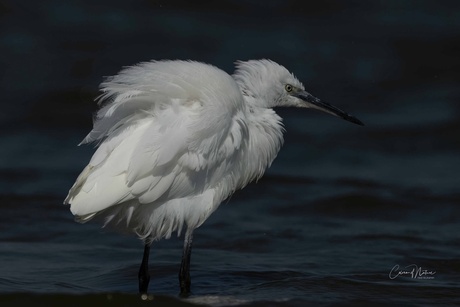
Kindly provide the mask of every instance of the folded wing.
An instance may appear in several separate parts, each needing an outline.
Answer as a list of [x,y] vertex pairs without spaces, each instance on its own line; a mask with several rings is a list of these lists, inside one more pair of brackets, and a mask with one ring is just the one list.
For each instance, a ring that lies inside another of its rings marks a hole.
[[[145,63],[127,69],[102,84],[103,100],[108,102],[99,111],[95,119],[94,127],[82,143],[99,142],[99,146],[88,165],[80,175],[66,198],[65,203],[70,204],[72,213],[84,220],[89,219],[99,212],[111,207],[130,201],[135,201],[142,205],[151,205],[160,206],[171,200],[203,194],[207,189],[214,188],[219,185],[219,179],[226,176],[245,145],[246,127],[242,119],[243,101],[237,85],[229,75],[214,67],[195,62],[166,61]],[[180,73],[183,68],[193,70],[193,73]],[[195,75],[207,76],[202,78],[189,78]],[[223,94],[219,97],[214,95],[217,91]]]

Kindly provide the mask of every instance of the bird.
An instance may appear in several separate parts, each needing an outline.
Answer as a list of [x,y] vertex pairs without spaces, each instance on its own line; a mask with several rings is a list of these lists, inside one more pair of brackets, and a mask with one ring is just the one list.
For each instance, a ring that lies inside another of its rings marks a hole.
[[173,233],[185,233],[179,276],[180,296],[189,296],[191,292],[190,264],[193,233],[220,205],[236,191],[243,188],[249,183],[260,178],[275,159],[283,143],[284,128],[281,117],[274,111],[275,107],[313,108],[329,113],[352,123],[363,126],[362,121],[307,92],[303,84],[283,66],[269,59],[235,61],[235,72],[231,75],[213,65],[191,60],[152,60],[123,68],[118,74],[106,78],[100,85],[101,94],[97,99],[99,106],[93,120],[93,128],[80,144],[96,143],[97,148],[88,164],[79,175],[64,201],[78,222],[84,223],[94,219],[117,230],[137,235],[144,245],[144,252],[138,275],[139,293],[146,296],[150,279],[148,262],[151,245],[161,239],[169,239]]

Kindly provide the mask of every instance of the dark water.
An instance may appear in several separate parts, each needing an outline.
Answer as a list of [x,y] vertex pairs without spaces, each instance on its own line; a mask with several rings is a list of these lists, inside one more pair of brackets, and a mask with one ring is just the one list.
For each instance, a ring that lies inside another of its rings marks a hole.
[[[186,304],[267,306],[344,305],[388,305],[427,306],[460,304],[460,188],[460,106],[459,78],[460,60],[460,8],[456,1],[324,1],[312,4],[292,1],[228,1],[195,4],[165,1],[33,1],[0,1],[0,60],[2,103],[0,126],[0,305],[77,306],[90,304],[135,306],[149,304],[181,306]],[[142,254],[142,244],[137,239],[101,230],[99,224],[75,224],[67,207],[61,205],[68,189],[94,150],[75,146],[91,128],[91,113],[96,109],[93,100],[102,76],[116,73],[123,66],[150,59],[177,58],[206,61],[231,72],[234,59],[271,58],[292,70],[314,94],[354,114],[367,124],[363,128],[314,111],[279,110],[287,129],[285,145],[266,177],[234,195],[196,232],[192,260],[192,297],[179,301],[177,276],[181,253],[182,239],[173,238],[153,245],[151,259],[153,301],[141,301],[136,292],[138,267]],[[390,273],[397,264],[400,270],[420,269],[417,276]]]

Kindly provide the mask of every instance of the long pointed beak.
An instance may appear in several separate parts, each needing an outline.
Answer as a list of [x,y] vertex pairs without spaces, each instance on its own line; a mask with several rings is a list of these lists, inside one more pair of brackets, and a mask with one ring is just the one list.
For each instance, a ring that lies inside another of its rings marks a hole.
[[315,108],[333,115],[358,125],[365,126],[360,120],[353,116],[328,103],[324,102],[305,91],[299,91],[292,94],[294,96],[306,102],[308,107]]

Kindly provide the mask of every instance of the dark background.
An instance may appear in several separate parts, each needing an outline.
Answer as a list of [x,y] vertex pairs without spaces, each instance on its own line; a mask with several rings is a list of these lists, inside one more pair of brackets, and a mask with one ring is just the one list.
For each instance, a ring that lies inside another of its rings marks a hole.
[[[277,305],[389,302],[407,304],[458,303],[460,268],[458,248],[460,241],[458,175],[460,171],[460,107],[459,103],[460,39],[460,7],[456,1],[206,1],[195,3],[187,1],[15,1],[0,1],[0,104],[0,291],[2,299],[14,302],[31,297],[16,295],[23,292],[56,302],[73,294],[127,293],[129,305],[135,301],[137,267],[143,250],[137,239],[101,231],[98,224],[76,225],[67,207],[60,205],[71,185],[92,154],[93,146],[75,147],[91,129],[98,87],[104,76],[116,74],[122,67],[153,59],[191,59],[210,63],[232,73],[234,60],[269,58],[287,67],[304,83],[308,91],[360,118],[367,126],[359,127],[315,111],[277,110],[286,123],[285,145],[264,179],[231,197],[197,232],[192,263],[194,302],[218,305],[271,303]],[[177,267],[180,257],[181,240],[161,241],[154,250],[152,292],[173,300],[177,293]],[[387,274],[396,263],[403,267],[412,264],[437,272],[433,280],[401,278],[390,280]],[[94,296],[83,297],[94,303]]]

